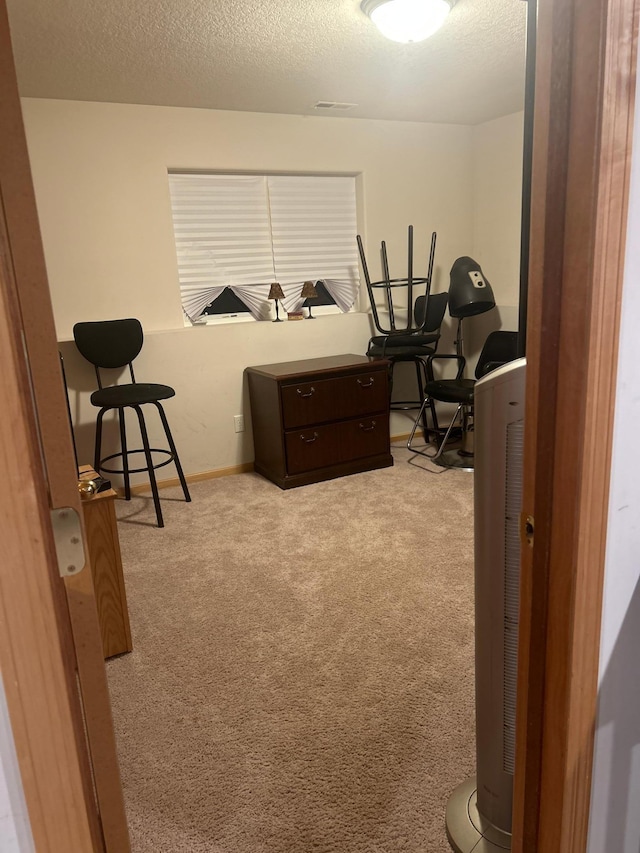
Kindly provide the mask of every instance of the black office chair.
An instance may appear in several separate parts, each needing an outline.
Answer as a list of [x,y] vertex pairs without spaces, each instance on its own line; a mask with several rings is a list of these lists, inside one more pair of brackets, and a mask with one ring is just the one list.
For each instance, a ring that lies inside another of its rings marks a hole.
[[[375,326],[379,333],[370,339],[366,354],[371,358],[384,358],[390,361],[389,380],[390,395],[393,389],[393,377],[395,365],[400,362],[413,362],[415,366],[418,394],[415,400],[394,401],[390,405],[391,410],[403,410],[420,408],[424,397],[424,380],[434,379],[429,367],[428,358],[436,352],[440,335],[440,330],[447,304],[447,293],[430,294],[437,235],[433,231],[427,275],[423,277],[413,276],[413,225],[408,228],[408,273],[406,278],[390,279],[386,243],[382,241],[381,248],[384,280],[371,282],[361,237],[357,237],[359,252]],[[379,292],[382,296],[382,307],[376,297]],[[382,319],[380,312],[381,308],[386,316]],[[423,411],[423,419],[426,427],[426,415]],[[424,289],[424,293],[418,295],[419,289]],[[435,407],[431,414],[435,419]],[[437,430],[437,420],[433,425]]]
[[[91,403],[100,409],[96,423],[94,466],[95,472],[122,473],[124,477],[126,500],[130,500],[130,474],[148,472],[159,528],[164,526],[155,473],[156,469],[174,462],[186,501],[191,499],[175,445],[161,401],[175,396],[175,391],[170,386],[136,382],[132,363],[142,349],[143,341],[143,329],[138,319],[77,323],[73,329],[74,338],[79,351],[94,366],[99,389],[91,395]],[[102,422],[105,412],[117,408],[120,428],[121,452],[101,458]],[[142,405],[153,404],[158,410],[170,449],[150,448]],[[130,451],[127,446],[125,419],[125,408],[132,408],[138,416],[143,448]],[[100,369],[118,369],[128,364],[132,383],[102,387]],[[129,468],[128,456],[144,452],[146,467],[133,469]],[[123,469],[106,468],[105,462],[122,457]],[[169,458],[155,465],[151,453],[163,454]]]
[[[463,355],[433,355],[432,360],[454,359],[458,362],[457,376],[453,379],[442,379],[425,383],[425,398],[408,440],[407,447],[410,451],[424,456],[442,467],[455,467],[473,471],[473,406],[475,382],[493,370],[517,358],[517,333],[510,331],[494,331],[487,337],[477,363],[475,374],[476,379],[464,379],[463,374],[466,362]],[[427,406],[433,405],[434,401],[457,404],[457,408],[443,438],[434,455],[413,446],[413,439]],[[462,445],[459,450],[445,451],[456,421],[460,416],[462,421]]]

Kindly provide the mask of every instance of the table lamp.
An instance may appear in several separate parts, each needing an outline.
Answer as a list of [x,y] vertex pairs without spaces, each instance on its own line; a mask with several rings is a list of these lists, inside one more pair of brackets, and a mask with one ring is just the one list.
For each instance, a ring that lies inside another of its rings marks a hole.
[[[306,300],[318,299],[318,294],[315,286],[313,281],[305,281],[301,293],[301,297]],[[307,319],[315,319],[311,312],[311,305],[307,304],[309,312]]]
[[283,322],[279,317],[279,311],[278,300],[284,299],[284,294],[280,284],[276,282],[271,284],[270,289],[268,296],[269,299],[273,299],[275,301],[276,319],[272,322]]

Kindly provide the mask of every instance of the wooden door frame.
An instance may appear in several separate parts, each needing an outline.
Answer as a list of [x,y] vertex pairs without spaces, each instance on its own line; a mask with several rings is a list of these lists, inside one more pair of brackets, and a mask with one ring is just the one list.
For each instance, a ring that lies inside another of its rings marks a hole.
[[[33,455],[24,458],[24,486],[36,488],[39,500],[40,526],[31,515],[32,536],[50,546],[52,540],[50,507],[71,507],[83,519],[53,317],[12,52],[5,0],[0,3],[0,242],[3,264],[0,288],[5,310],[5,323],[12,322],[12,359],[23,405],[33,426],[30,434],[36,441],[25,449],[17,435],[15,443],[10,437],[18,422],[3,420],[3,440],[13,462],[27,451]],[[76,810],[84,810],[93,839],[79,846],[77,837],[47,848],[43,835],[36,849],[128,852],[130,846],[92,577],[88,556],[84,570],[62,580],[58,573],[55,552],[48,548],[48,562],[28,569],[41,584],[49,584],[57,606],[58,634],[48,639],[61,655],[68,685],[67,711],[76,740],[74,753],[69,755],[69,774],[80,771],[83,791],[81,799],[72,787]],[[49,660],[38,645],[25,644],[24,633],[7,634],[0,659],[1,670],[11,673],[11,660],[20,660],[23,670],[4,684],[12,722],[30,819],[39,829],[60,824],[56,817],[65,769],[64,756],[49,771],[41,765],[36,774],[37,788],[29,787],[31,768],[20,761],[30,744],[22,740],[20,732],[25,701],[42,713],[53,712],[53,720],[40,723],[43,734],[55,724],[58,704],[37,690],[29,666],[42,670]],[[9,629],[13,617],[26,626],[42,605],[44,616],[48,602],[35,596],[35,584],[29,595],[17,585],[2,587]],[[12,519],[21,503],[21,480],[8,481],[2,495],[3,517]],[[55,809],[46,819],[40,813],[45,801]],[[25,518],[29,518],[29,505],[24,505]]]
[[596,713],[602,600],[619,329],[634,108],[639,0],[539,0],[529,293],[523,515],[534,519],[534,545],[523,547],[513,852],[518,853],[584,853],[587,844]]
[[[514,803],[514,853],[584,853],[588,828],[607,508],[633,109],[638,0],[539,0],[539,15],[532,208],[524,509],[535,518],[535,546],[523,552],[516,781]],[[9,476],[0,497],[12,566],[0,560],[0,592],[4,604],[0,621],[0,657],[29,813],[38,851],[98,850],[79,753],[73,691],[64,665],[65,625],[57,602],[51,532],[38,470],[40,458],[28,378],[16,322],[20,305],[5,272],[0,278],[0,356],[3,360],[2,381],[17,431],[5,416],[0,423],[0,435],[5,443]],[[34,238],[32,219],[21,227],[29,243]]]
[[57,567],[37,423],[31,397],[11,251],[4,212],[4,200],[0,189],[0,385],[3,408],[0,424],[0,449],[4,479],[1,497],[2,558],[0,562],[0,665],[33,838],[37,851],[102,850],[101,838],[83,732],[77,728],[81,715],[74,670],[70,663],[70,628],[62,584]]

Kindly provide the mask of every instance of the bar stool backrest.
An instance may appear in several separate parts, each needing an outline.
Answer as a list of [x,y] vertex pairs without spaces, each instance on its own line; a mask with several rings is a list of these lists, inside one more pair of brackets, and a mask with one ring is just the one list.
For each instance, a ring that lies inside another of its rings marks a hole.
[[[413,276],[413,225],[408,228],[408,277],[392,279],[390,276],[386,242],[381,242],[381,254],[384,279],[380,281],[371,281],[361,236],[357,235],[357,244],[370,302],[371,311],[376,329],[383,335],[390,337],[424,332],[426,318],[423,313],[420,323],[412,308],[417,298],[414,288],[424,289],[424,296],[429,297],[431,287],[437,235],[432,233],[427,275],[423,277]],[[376,292],[381,294],[382,306],[377,303]],[[384,319],[380,314],[379,308],[385,313]]]
[[139,320],[132,318],[127,319],[78,323],[74,325],[73,332],[76,345],[81,354],[95,367],[99,387],[102,388],[99,368],[115,369],[129,365],[131,380],[135,383],[132,363],[142,349],[143,341],[143,331]]

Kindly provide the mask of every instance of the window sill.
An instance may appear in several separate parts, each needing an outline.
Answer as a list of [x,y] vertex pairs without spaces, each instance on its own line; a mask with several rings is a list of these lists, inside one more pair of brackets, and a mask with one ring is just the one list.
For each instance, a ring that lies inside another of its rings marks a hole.
[[[204,318],[200,318],[197,322],[193,323],[186,319],[183,321],[186,328],[235,324],[271,322],[275,321],[275,311],[271,316],[262,320],[256,320],[251,314],[208,315]],[[345,314],[336,305],[328,305],[326,306],[318,306],[311,309],[314,318],[320,319],[325,317],[336,316],[342,316]],[[288,320],[286,311],[281,309],[279,313],[280,319],[285,322],[298,322],[298,320]],[[354,306],[347,314],[359,313]],[[303,309],[306,320],[308,313],[308,309]]]

